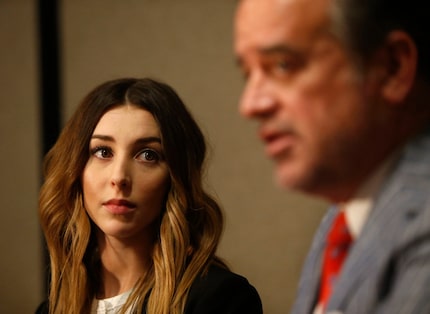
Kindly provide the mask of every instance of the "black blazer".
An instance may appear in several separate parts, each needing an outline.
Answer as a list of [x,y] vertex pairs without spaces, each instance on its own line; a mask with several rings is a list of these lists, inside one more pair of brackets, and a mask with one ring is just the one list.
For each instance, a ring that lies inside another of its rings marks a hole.
[[[245,278],[228,270],[215,266],[210,266],[208,273],[204,276],[197,277],[190,289],[189,295],[187,300],[184,314],[261,314],[263,313],[261,300],[257,291]],[[48,309],[47,302],[43,302],[36,311],[36,314],[48,314]],[[145,310],[142,314],[146,314]]]

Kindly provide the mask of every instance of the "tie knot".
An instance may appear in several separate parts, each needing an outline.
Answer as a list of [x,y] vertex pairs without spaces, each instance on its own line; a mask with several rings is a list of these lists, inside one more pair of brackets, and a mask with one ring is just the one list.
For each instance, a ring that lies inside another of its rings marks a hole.
[[328,235],[327,240],[329,244],[334,245],[348,245],[352,242],[352,237],[348,229],[346,218],[344,211],[340,211],[334,221],[332,225],[332,227]]

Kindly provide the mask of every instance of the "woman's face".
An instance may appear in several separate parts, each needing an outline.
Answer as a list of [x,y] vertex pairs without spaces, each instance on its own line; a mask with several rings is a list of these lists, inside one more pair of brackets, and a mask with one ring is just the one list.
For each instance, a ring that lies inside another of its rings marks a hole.
[[82,182],[85,208],[92,221],[96,224],[105,236],[126,240],[136,240],[145,237],[152,237],[154,232],[153,224],[160,215],[169,185],[169,170],[164,158],[160,130],[152,114],[145,110],[131,105],[124,105],[107,111],[98,122],[90,140],[90,156],[83,172]]

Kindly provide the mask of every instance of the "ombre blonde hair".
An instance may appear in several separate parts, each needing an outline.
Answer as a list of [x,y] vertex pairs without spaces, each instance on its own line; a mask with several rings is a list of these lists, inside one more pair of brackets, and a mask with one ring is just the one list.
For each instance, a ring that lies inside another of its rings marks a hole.
[[95,237],[95,229],[84,208],[81,177],[89,156],[89,142],[96,125],[105,112],[115,107],[128,104],[147,110],[152,114],[160,127],[163,148],[170,173],[170,187],[160,219],[152,254],[152,264],[148,272],[138,281],[123,310],[132,307],[134,312],[141,313],[145,306],[148,314],[183,314],[189,290],[195,278],[206,271],[211,264],[225,265],[215,254],[223,228],[223,217],[219,205],[204,189],[202,181],[206,149],[204,136],[190,113],[174,90],[166,84],[149,79],[126,78],[107,82],[97,87],[85,97],[61,133],[56,143],[45,157],[44,166],[45,181],[41,189],[39,201],[39,214],[50,257],[49,313],[89,314],[92,302],[100,286],[100,260]]

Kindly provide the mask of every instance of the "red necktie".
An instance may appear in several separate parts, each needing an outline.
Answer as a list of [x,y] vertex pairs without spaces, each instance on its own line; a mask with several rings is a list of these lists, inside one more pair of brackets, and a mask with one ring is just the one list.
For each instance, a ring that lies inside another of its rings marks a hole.
[[323,270],[322,273],[320,290],[319,303],[324,309],[336,282],[336,280],[342,266],[343,261],[347,255],[352,239],[347,227],[344,211],[340,211],[334,221],[330,231],[327,236],[327,242],[324,254]]

